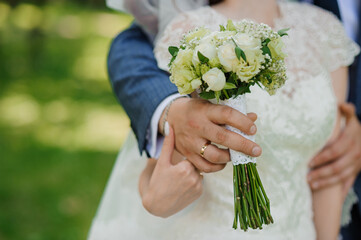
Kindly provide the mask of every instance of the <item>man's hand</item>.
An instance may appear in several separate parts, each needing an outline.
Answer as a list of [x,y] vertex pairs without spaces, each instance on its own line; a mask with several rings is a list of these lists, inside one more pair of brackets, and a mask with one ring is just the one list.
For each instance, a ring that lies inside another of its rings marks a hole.
[[207,147],[204,153],[204,159],[200,153],[202,147],[209,141],[252,156],[259,156],[263,150],[255,143],[245,138],[238,134],[225,129],[222,125],[230,125],[249,135],[255,134],[257,130],[254,122],[257,118],[256,114],[249,114],[246,116],[238,111],[226,106],[212,104],[207,101],[199,99],[184,98],[180,98],[173,103],[170,108],[167,119],[170,125],[174,129],[176,140],[176,149],[194,164],[200,171],[208,173],[222,170],[227,162],[230,161],[229,150],[221,149],[212,144]]
[[308,179],[312,189],[314,190],[329,186],[336,183],[343,182],[345,191],[348,192],[349,188],[352,186],[355,179],[361,169],[361,125],[355,113],[355,107],[351,104],[340,104],[340,109],[342,114],[346,119],[346,125],[335,141],[328,145],[316,156],[312,159],[309,165],[312,169],[308,175]]
[[[140,183],[140,190],[143,205],[148,211],[154,215],[162,217],[168,217],[180,211],[200,197],[203,189],[203,176],[195,168],[191,162],[182,159],[181,155],[174,152],[174,137],[173,130],[169,127],[169,135],[165,137],[160,158],[158,160],[150,159],[154,162],[148,162],[148,169],[155,165],[154,169],[148,182],[147,179],[150,171],[152,170],[147,169],[143,172]],[[153,166],[149,166],[150,163]]]

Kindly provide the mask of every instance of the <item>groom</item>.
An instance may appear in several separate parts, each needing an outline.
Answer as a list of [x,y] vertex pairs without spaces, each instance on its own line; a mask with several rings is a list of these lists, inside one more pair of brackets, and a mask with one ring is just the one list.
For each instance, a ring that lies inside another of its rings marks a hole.
[[[225,107],[212,105],[197,99],[179,98],[176,87],[170,83],[168,74],[158,68],[152,50],[152,45],[141,28],[133,24],[131,27],[116,37],[111,47],[108,60],[109,74],[114,91],[130,118],[132,127],[137,137],[140,151],[145,150],[151,157],[157,157],[162,141],[161,136],[165,109],[169,109],[167,119],[175,130],[177,150],[187,157],[199,170],[206,172],[212,172],[220,170],[229,159],[229,153],[210,144],[201,156],[201,149],[210,141],[219,143],[233,149],[257,156],[261,153],[259,146],[238,136],[231,135],[216,124],[228,124],[233,125],[248,133],[255,133],[255,127],[252,122],[253,116],[245,116]],[[310,182],[312,187],[317,188],[339,181],[347,179],[348,183],[352,182],[361,169],[361,158],[359,154],[361,147],[361,126],[352,107],[345,105],[340,107],[347,120],[346,126],[336,142],[328,146],[311,161],[313,169],[310,174]],[[350,101],[356,105],[359,119],[361,115],[361,62],[359,57],[356,62],[350,69]],[[349,15],[346,9],[356,9],[342,4],[340,9],[336,0],[315,0],[314,4],[333,12],[341,18],[344,14]],[[354,220],[348,229],[343,229],[344,239],[360,239],[357,231],[361,226],[357,221],[358,214],[357,205],[354,211]],[[360,21],[351,21],[348,17],[345,24],[351,24],[351,33],[360,44]],[[355,190],[361,200],[361,179],[356,179]],[[356,11],[356,19],[360,18],[359,11]],[[209,116],[208,112],[217,112],[213,116]],[[353,0],[356,5],[360,0]]]
[[[346,185],[351,184],[355,178],[354,189],[360,201],[361,199],[361,174],[357,175],[354,173],[359,173],[361,168],[361,132],[360,128],[361,112],[361,58],[360,54],[349,69],[350,78],[349,85],[349,101],[353,103],[356,107],[358,120],[352,113],[352,107],[341,107],[341,111],[344,111],[347,123],[345,128],[339,137],[335,142],[328,146],[311,161],[311,167],[315,168],[320,167],[309,174],[309,179],[312,188],[316,189],[331,184],[340,180],[346,180]],[[309,2],[334,13],[343,23],[349,37],[361,45],[361,0],[304,0],[304,2]],[[361,239],[361,202],[352,208],[352,222],[341,230],[343,238],[345,240]]]

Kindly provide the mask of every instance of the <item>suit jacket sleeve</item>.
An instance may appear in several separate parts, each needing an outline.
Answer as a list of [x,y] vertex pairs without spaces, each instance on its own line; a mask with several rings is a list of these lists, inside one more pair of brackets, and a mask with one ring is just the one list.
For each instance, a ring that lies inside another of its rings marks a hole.
[[108,70],[109,76],[113,90],[118,100],[128,115],[131,121],[131,126],[137,138],[140,152],[145,151],[147,130],[154,112],[159,104],[168,96],[177,92],[177,88],[169,80],[169,74],[159,69],[153,53],[153,46],[139,26],[133,24],[132,26],[117,36],[112,43],[108,57]]

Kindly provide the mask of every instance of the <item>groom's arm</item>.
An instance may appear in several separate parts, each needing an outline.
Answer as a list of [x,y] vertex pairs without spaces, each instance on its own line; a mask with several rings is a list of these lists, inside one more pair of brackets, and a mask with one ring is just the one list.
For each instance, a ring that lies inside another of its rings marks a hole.
[[[113,90],[118,100],[125,110],[131,120],[131,126],[138,140],[139,151],[146,150],[147,140],[147,133],[149,138],[154,139],[151,135],[156,136],[158,131],[148,127],[158,124],[156,115],[152,121],[153,114],[156,112],[157,107],[164,104],[165,99],[169,100],[171,95],[177,94],[177,89],[169,80],[169,75],[158,68],[156,60],[153,53],[153,46],[139,26],[133,24],[130,28],[119,34],[114,40],[111,46],[108,58],[108,71]],[[157,123],[151,125],[151,121]],[[162,111],[159,112],[159,117]]]

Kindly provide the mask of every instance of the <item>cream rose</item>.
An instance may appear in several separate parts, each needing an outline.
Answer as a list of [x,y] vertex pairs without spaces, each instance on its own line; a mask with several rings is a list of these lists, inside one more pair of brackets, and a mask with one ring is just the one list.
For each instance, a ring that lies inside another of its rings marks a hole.
[[213,68],[207,72],[202,76],[203,80],[207,83],[209,87],[205,90],[208,91],[212,90],[215,91],[220,91],[224,88],[226,81],[226,79],[224,74],[224,72],[217,68]]
[[253,37],[248,34],[244,33],[239,33],[234,36],[234,39],[238,46],[243,50],[258,48],[262,47],[261,46],[261,40],[257,38]]
[[195,50],[193,54],[192,62],[194,65],[195,66],[201,63],[198,57],[198,52],[199,52],[209,59],[210,60],[211,60],[217,57],[217,50],[215,45],[210,41],[206,41],[204,42],[203,42],[195,48]]
[[264,57],[262,53],[262,50],[255,48],[257,49],[250,49],[244,50],[245,53],[247,57],[247,62],[241,61],[238,62],[238,65],[234,65],[233,71],[234,71],[242,82],[247,82],[260,72],[260,68],[262,64],[264,61]]
[[177,57],[171,66],[171,70],[172,74],[170,80],[178,87],[178,91],[182,94],[189,94],[193,92],[199,86],[197,81],[193,83],[194,80],[197,79],[197,75],[192,66],[192,61],[193,51],[189,49],[185,50],[180,49],[178,53]]
[[230,42],[226,42],[226,43],[218,48],[218,50],[217,54],[220,62],[223,67],[224,67],[225,71],[229,72],[233,70],[233,66],[237,65],[239,62],[235,53],[235,47],[234,43]]

